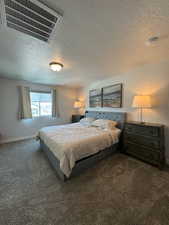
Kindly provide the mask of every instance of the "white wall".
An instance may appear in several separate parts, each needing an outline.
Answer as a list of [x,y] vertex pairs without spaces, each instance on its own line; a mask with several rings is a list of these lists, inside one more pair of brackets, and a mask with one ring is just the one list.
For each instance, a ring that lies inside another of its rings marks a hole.
[[[152,122],[161,123],[165,125],[166,150],[166,155],[169,159],[169,62],[164,62],[154,65],[146,65],[131,72],[130,73],[113,76],[111,79],[101,80],[91,84],[83,90],[86,100],[87,110],[94,110],[117,111],[124,111],[128,113],[128,120],[138,120],[138,110],[131,108],[133,96],[136,94],[147,94],[152,96],[152,102],[153,106],[152,109],[148,109],[144,110],[144,120],[148,122]],[[88,108],[88,94],[90,89],[92,89],[106,86],[117,83],[123,83],[123,108],[119,109],[103,108]]]
[[19,139],[23,137],[27,137],[35,135],[38,130],[44,126],[60,124],[69,123],[73,112],[73,104],[77,97],[77,90],[71,88],[60,86],[57,87],[60,112],[60,118],[45,117],[30,119],[22,120],[18,120],[18,86],[21,85],[29,86],[33,90],[45,91],[49,91],[53,88],[50,86],[33,84],[27,82],[10,80],[6,79],[0,79],[0,142],[8,141],[13,140]]

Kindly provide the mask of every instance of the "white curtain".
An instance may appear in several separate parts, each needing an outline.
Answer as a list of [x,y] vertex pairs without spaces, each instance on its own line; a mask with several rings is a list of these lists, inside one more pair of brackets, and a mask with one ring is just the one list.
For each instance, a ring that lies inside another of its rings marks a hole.
[[52,117],[59,117],[60,116],[58,103],[57,92],[54,88],[52,91]]
[[19,119],[25,119],[32,118],[31,104],[30,95],[30,89],[31,88],[27,87],[20,86],[19,89],[19,94],[20,96],[19,101],[20,99],[19,104]]

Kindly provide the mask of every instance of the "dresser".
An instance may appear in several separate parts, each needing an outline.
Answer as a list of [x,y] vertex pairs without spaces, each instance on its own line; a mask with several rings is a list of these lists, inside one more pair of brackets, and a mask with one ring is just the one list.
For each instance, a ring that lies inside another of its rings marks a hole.
[[80,119],[84,118],[84,115],[74,114],[76,115],[72,115],[72,123],[75,123],[80,121]]
[[132,122],[128,122],[125,124],[124,133],[124,152],[130,155],[149,163],[158,166],[161,170],[165,164],[165,157],[164,136],[164,126],[160,124],[148,123],[142,123],[131,121]]

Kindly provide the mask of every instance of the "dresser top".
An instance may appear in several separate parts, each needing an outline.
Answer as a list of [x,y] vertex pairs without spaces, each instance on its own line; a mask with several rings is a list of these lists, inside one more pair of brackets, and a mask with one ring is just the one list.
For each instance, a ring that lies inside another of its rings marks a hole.
[[164,125],[163,124],[155,123],[150,123],[146,122],[142,123],[137,121],[128,121],[125,123],[130,124],[142,126],[146,126],[155,127],[163,127]]

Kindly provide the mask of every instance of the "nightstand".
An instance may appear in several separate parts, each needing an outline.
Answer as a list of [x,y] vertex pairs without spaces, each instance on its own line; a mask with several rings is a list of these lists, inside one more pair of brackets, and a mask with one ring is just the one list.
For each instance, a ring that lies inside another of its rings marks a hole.
[[133,122],[128,122],[125,124],[124,133],[124,152],[130,155],[149,163],[157,166],[161,169],[165,164],[165,157],[164,136],[164,126],[160,124],[148,123],[143,123],[135,122],[131,121]]
[[80,119],[84,118],[84,115],[80,115],[76,114],[77,115],[72,115],[72,123],[75,123],[80,121]]

